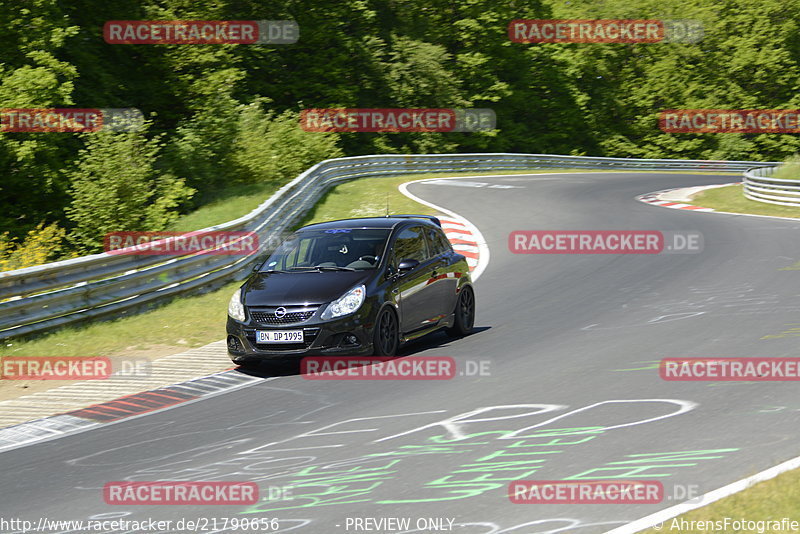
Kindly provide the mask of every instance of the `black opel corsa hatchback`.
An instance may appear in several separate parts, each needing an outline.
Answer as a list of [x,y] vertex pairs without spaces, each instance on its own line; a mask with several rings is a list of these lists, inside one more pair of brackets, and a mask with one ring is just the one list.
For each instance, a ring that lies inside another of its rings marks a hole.
[[232,361],[244,366],[269,359],[315,355],[364,355],[393,356],[402,343],[443,328],[451,336],[458,337],[470,333],[474,325],[475,299],[466,258],[454,251],[435,217],[414,215],[353,219],[314,224],[302,228],[288,238],[263,262],[234,294],[229,304],[227,326],[227,348]]

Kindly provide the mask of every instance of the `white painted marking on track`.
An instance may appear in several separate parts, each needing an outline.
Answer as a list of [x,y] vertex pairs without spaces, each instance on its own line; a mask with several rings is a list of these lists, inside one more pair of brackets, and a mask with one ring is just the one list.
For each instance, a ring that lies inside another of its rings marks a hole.
[[463,187],[469,187],[482,188],[488,186],[489,184],[485,182],[475,182],[465,181],[455,182],[449,181],[445,179],[436,179],[432,180],[426,180],[419,182],[428,185],[441,185]]

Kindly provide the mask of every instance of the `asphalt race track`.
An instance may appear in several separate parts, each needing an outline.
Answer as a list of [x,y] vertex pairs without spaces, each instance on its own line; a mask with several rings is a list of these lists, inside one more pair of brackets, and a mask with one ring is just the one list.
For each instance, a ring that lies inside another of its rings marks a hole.
[[[800,222],[666,209],[637,202],[635,196],[667,188],[732,182],[732,175],[603,173],[482,177],[479,182],[516,187],[496,188],[417,183],[408,188],[417,196],[463,215],[481,230],[491,251],[491,262],[476,285],[477,333],[453,342],[440,333],[405,347],[405,356],[454,356],[463,375],[447,381],[311,381],[283,369],[265,370],[265,381],[224,395],[0,454],[0,485],[6,488],[0,518],[79,520],[106,518],[173,520],[171,532],[191,531],[174,526],[178,520],[206,519],[206,532],[236,532],[220,526],[223,518],[278,518],[281,532],[454,532],[466,534],[601,533],[800,455],[796,432],[800,403],[795,382],[669,382],[659,378],[657,363],[665,357],[796,357],[800,305],[795,264],[800,258]],[[512,230],[695,230],[704,234],[704,251],[693,254],[623,255],[573,255],[511,254],[507,242]],[[158,480],[257,481],[263,501],[253,506],[128,506],[104,504],[102,488],[106,482]],[[506,488],[514,480],[598,479],[661,480],[666,496],[660,504],[512,504]],[[409,519],[409,528],[356,528],[358,518]],[[474,373],[483,364],[484,377]]]

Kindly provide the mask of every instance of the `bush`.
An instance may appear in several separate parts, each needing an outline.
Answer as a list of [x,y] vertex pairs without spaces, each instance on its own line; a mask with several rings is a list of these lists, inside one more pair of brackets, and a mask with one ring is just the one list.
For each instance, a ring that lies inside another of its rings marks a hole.
[[302,131],[299,123],[299,113],[287,110],[279,115],[261,110],[262,101],[257,101],[242,108],[239,118],[237,139],[233,158],[237,166],[245,173],[247,182],[287,182],[294,178],[311,166],[323,160],[342,156],[342,151],[337,145],[337,134]]
[[8,231],[0,236],[0,271],[9,271],[43,264],[58,259],[63,259],[62,254],[66,237],[66,231],[54,223],[46,226],[43,221],[34,229],[29,232],[21,244],[8,237]]
[[66,172],[70,175],[72,204],[65,209],[68,219],[76,225],[69,239],[83,252],[97,252],[101,250],[104,235],[109,232],[120,231],[161,231],[179,216],[178,208],[194,194],[195,190],[186,186],[183,180],[160,171],[156,164],[162,146],[160,137],[147,139],[143,132],[129,133],[100,133],[87,135],[87,147],[81,151],[74,167]]
[[237,126],[242,106],[231,94],[240,75],[235,69],[227,69],[202,78],[195,83],[195,90],[202,95],[192,115],[180,123],[165,150],[165,157],[171,170],[179,176],[185,177],[189,185],[200,192],[194,203],[199,204],[214,198],[217,191],[231,182],[242,181],[241,173],[232,160],[232,154],[235,150],[234,145],[238,133]]

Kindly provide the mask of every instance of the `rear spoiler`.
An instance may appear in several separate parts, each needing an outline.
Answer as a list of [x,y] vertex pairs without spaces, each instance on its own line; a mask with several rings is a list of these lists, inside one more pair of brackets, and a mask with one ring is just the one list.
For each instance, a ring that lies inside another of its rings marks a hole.
[[441,227],[441,221],[437,217],[429,215],[411,214],[407,214],[393,215],[395,214],[387,216],[393,218],[407,218],[411,219],[415,218],[420,219],[425,219],[430,221],[437,225],[437,226]]

